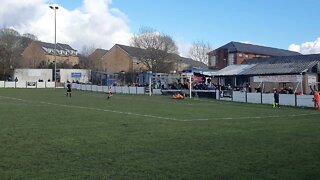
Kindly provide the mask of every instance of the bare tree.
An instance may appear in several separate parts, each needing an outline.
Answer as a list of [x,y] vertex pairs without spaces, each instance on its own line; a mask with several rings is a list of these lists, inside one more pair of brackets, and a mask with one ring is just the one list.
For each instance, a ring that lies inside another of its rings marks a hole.
[[[21,67],[26,68],[48,68],[48,64],[44,57],[38,53],[37,54],[37,50],[33,49],[29,50],[31,51],[32,57],[22,57]],[[20,43],[24,51],[32,41],[37,41],[38,37],[34,35],[29,33],[26,33],[21,36],[20,37]]]
[[93,53],[95,49],[95,46],[94,45],[88,46],[84,45],[82,48],[82,49],[79,55],[79,63],[78,67],[83,68],[85,68],[94,69],[96,65],[95,66],[95,62],[91,62],[89,58],[89,55]]
[[33,41],[34,41],[38,40],[37,36],[34,35],[30,33],[26,33],[24,34],[20,37],[20,41],[21,45],[23,48],[23,49],[27,48],[28,45]]
[[139,34],[134,35],[131,41],[132,46],[140,48],[145,51],[140,53],[139,61],[143,63],[148,69],[154,72],[167,72],[173,70],[173,63],[169,58],[171,53],[178,53],[178,49],[175,43],[172,38],[168,35],[158,32],[154,29],[148,27],[144,27],[140,29]]
[[20,66],[21,55],[23,48],[21,45],[20,36],[19,32],[15,31],[16,30],[6,28],[2,28],[1,30],[0,28],[0,45],[1,49],[0,56],[0,63],[3,67],[0,69],[2,77],[3,80],[6,76],[11,75],[13,69]]
[[35,35],[28,33],[21,36],[16,30],[8,28],[3,28],[1,29],[0,30],[0,44],[1,48],[0,57],[0,64],[2,65],[1,72],[2,70],[1,75],[4,77],[9,75],[13,72],[11,72],[14,68],[21,67],[22,63],[22,59],[21,54],[30,42],[37,39]]
[[1,66],[0,73],[1,71],[0,76],[2,80],[5,80],[5,78],[7,75],[7,73],[8,69],[9,69],[7,64],[9,63],[7,61],[10,57],[10,53],[4,45],[5,44],[0,43],[0,64]]
[[192,46],[189,50],[189,56],[194,60],[202,62],[205,64],[208,64],[208,57],[207,53],[211,51],[211,46],[209,42],[200,41],[196,41],[194,42],[193,42]]

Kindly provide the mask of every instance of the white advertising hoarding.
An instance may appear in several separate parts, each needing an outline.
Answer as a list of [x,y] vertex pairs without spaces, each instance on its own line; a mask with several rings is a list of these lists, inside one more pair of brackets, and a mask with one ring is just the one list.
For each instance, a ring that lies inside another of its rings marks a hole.
[[302,75],[279,75],[277,76],[254,76],[253,79],[254,82],[301,82],[302,80]]
[[73,82],[78,82],[76,81],[83,83],[88,83],[90,79],[91,75],[91,70],[85,69],[60,69],[60,82],[68,82],[66,81]]
[[52,81],[52,69],[15,69],[14,72],[14,79],[16,79],[17,77],[18,82],[23,82],[25,83],[31,81],[29,82],[44,81]]

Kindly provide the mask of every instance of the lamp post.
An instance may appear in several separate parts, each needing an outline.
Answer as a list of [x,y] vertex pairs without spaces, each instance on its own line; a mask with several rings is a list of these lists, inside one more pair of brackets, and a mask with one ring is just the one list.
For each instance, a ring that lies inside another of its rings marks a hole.
[[[137,60],[132,59],[131,70],[131,82],[133,85],[135,81],[136,84],[137,78],[137,69],[138,67],[141,71],[141,67],[139,67],[140,62]],[[136,68],[133,67],[136,66]]]
[[131,74],[131,83],[132,85],[134,81],[133,80],[134,73],[134,69],[133,65],[134,67],[134,62],[132,58],[132,67],[131,71],[132,69]]
[[54,10],[54,74],[55,86],[56,88],[56,50],[57,52],[56,45],[56,10],[58,10],[58,6],[50,6],[49,5],[50,9]]
[[123,86],[125,86],[125,71],[121,71],[121,73],[123,76]]

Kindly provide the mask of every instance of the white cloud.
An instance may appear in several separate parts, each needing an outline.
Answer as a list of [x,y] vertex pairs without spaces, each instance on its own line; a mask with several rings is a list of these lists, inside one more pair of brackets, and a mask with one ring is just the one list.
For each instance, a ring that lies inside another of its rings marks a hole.
[[315,54],[320,53],[320,37],[315,40],[316,41],[311,42],[307,42],[303,43],[300,45],[295,44],[291,44],[288,49],[292,51],[301,52],[299,53],[306,54]]
[[[13,27],[26,21],[30,21],[34,20],[38,17],[45,12],[44,1],[42,0],[3,0],[1,1],[0,12],[0,18],[1,26],[12,27]],[[33,4],[37,4],[36,6]]]
[[248,44],[256,44],[251,42],[251,41],[240,41],[241,43]]
[[300,45],[292,44],[291,44],[288,49],[291,51],[300,52]]
[[190,57],[189,53],[189,49],[192,47],[192,43],[189,43],[178,40],[177,42],[176,40],[176,45],[178,46],[179,54],[180,56],[185,57]]
[[[118,9],[108,7],[111,4],[112,0],[84,0],[82,5],[83,6],[73,10],[69,10],[64,8],[59,5],[59,9],[57,11],[57,42],[70,44],[74,48],[81,50],[84,45],[98,47],[108,49],[112,47],[115,43],[124,44],[128,44],[132,35],[129,28],[126,15]],[[22,33],[31,33],[37,35],[39,40],[47,42],[54,42],[54,12],[49,7],[48,1],[42,0],[2,0],[0,8],[0,25],[3,27],[11,27]]]

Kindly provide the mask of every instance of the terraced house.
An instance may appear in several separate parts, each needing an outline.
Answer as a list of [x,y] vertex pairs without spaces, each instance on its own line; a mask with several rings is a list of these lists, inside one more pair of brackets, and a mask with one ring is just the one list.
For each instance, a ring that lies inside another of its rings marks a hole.
[[[115,44],[110,50],[106,52],[104,56],[102,56],[101,61],[101,69],[110,73],[117,73],[122,71],[125,72],[143,72],[149,69],[140,61],[140,57],[147,53],[145,49],[129,46],[119,44]],[[192,60],[192,59],[179,56],[178,54],[169,53],[167,58],[169,63],[173,63],[173,70],[178,71],[188,68],[205,68],[207,67],[204,63]]]
[[[54,63],[55,59],[55,45],[52,43],[43,42],[39,41],[32,41],[23,52],[22,54],[23,60],[23,65],[27,68],[39,68],[44,67],[49,64]],[[64,63],[73,66],[77,64],[79,64],[79,58],[77,54],[77,50],[73,49],[70,45],[59,43],[57,43],[56,48],[56,59],[57,63]]]
[[99,49],[97,49],[88,56],[89,61],[91,69],[95,71],[106,71],[105,66],[103,66],[102,62],[102,58],[108,51],[108,50],[97,48]]

